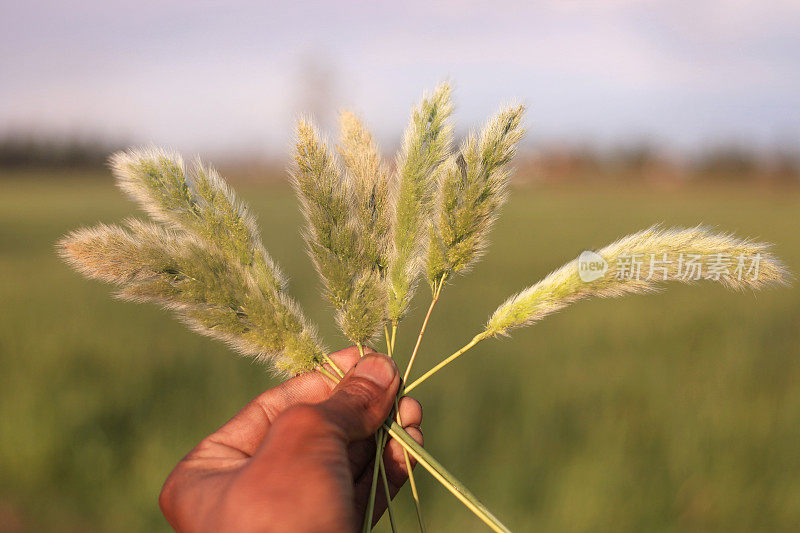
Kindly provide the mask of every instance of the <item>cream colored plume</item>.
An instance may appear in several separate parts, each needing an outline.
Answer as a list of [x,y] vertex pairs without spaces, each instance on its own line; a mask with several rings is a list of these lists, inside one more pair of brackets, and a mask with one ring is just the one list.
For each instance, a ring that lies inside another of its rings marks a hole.
[[389,171],[381,159],[379,147],[370,133],[356,115],[348,111],[343,111],[340,116],[341,139],[338,148],[345,171],[345,179],[351,204],[352,215],[358,228],[362,249],[368,263],[382,274],[386,270],[391,239],[392,206],[389,197]]
[[[596,252],[592,259],[601,265],[604,260],[606,270],[602,275],[590,281],[582,279],[578,258],[566,264],[540,281],[508,299],[491,316],[485,328],[485,336],[503,335],[515,328],[531,324],[578,300],[590,297],[614,297],[630,294],[656,291],[666,281],[678,281],[688,283],[706,280],[718,282],[732,289],[760,289],[767,286],[787,283],[789,274],[782,262],[771,253],[769,244],[738,238],[730,234],[716,232],[707,227],[681,228],[652,227],[620,239]],[[587,279],[594,277],[583,275]]]
[[[299,199],[306,224],[304,235],[311,258],[325,286],[327,296],[336,311],[336,321],[343,333],[356,344],[364,345],[376,334],[384,318],[386,289],[377,263],[378,245],[367,235],[362,239],[363,222],[359,210],[353,208],[352,197],[360,193],[361,181],[374,178],[366,176],[354,177],[348,182],[333,155],[315,127],[305,120],[301,120],[298,125],[294,168],[291,173],[293,185]],[[363,152],[355,145],[361,142],[363,138],[355,140],[346,135],[347,159],[360,172],[366,172]],[[360,187],[355,191],[350,191],[348,185]]]
[[428,249],[427,270],[429,284],[435,288],[443,278],[450,279],[454,275],[469,269],[484,253],[488,245],[488,236],[502,206],[506,200],[510,175],[509,164],[524,133],[521,123],[524,111],[523,106],[513,106],[504,109],[487,122],[480,135],[470,135],[461,146],[459,153],[449,158],[441,173],[439,187]]
[[306,371],[318,365],[325,354],[313,326],[309,324],[296,302],[287,294],[285,277],[263,247],[255,220],[217,172],[196,162],[187,176],[181,156],[152,148],[118,153],[112,157],[112,168],[121,188],[140,204],[157,224],[131,220],[124,226],[104,225],[73,231],[58,243],[60,255],[85,276],[118,285],[117,296],[128,300],[157,303],[173,311],[195,331],[223,340],[239,352],[270,363],[277,370],[287,375]]
[[433,211],[433,204],[440,166],[450,154],[453,131],[450,116],[452,112],[451,89],[448,84],[442,84],[413,110],[410,123],[405,132],[401,149],[397,159],[397,175],[392,193],[394,201],[392,226],[393,238],[388,267],[389,292],[388,297],[388,318],[395,323],[405,315],[423,266],[428,236],[428,227]]

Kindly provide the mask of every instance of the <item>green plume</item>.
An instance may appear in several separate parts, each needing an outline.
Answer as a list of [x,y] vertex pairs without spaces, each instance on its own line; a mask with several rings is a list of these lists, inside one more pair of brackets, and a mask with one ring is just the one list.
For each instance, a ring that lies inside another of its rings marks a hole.
[[383,297],[385,293],[375,259],[367,257],[361,239],[359,221],[351,206],[351,194],[334,157],[315,128],[305,121],[298,123],[295,165],[292,174],[292,182],[301,204],[307,227],[304,236],[310,255],[325,286],[327,296],[336,311],[336,321],[343,333],[355,343],[364,345],[375,335],[384,316]]
[[129,220],[124,226],[104,225],[73,231],[59,242],[60,254],[83,275],[117,285],[117,297],[136,302],[152,302],[171,310],[194,331],[222,340],[241,353],[272,364],[276,369],[287,374],[295,374],[312,369],[319,364],[324,353],[317,340],[314,330],[307,325],[295,303],[284,294],[261,291],[250,270],[228,259],[219,249],[197,237],[151,223]]
[[[495,311],[489,320],[483,334],[487,336],[506,335],[512,329],[532,324],[576,301],[590,297],[604,298],[657,291],[664,281],[672,280],[687,283],[703,280],[719,282],[731,289],[760,289],[768,286],[788,283],[789,274],[784,264],[770,252],[770,244],[743,239],[702,226],[691,228],[666,228],[658,225],[624,237],[596,252],[608,264],[608,271],[597,279],[587,282],[581,278],[577,259],[556,270],[537,283],[512,296]],[[749,270],[755,263],[758,267],[756,272],[736,271],[742,268]],[[688,266],[690,260],[694,262],[692,269]]]
[[521,126],[524,109],[521,105],[502,110],[486,124],[479,137],[472,135],[462,144],[459,154],[448,160],[442,173],[437,202],[434,226],[430,229],[430,242],[428,246],[427,273],[432,288],[445,277],[449,278],[467,269],[483,255],[488,244],[488,235],[507,197],[510,173],[509,164],[516,151],[516,147],[524,132]]
[[255,220],[216,171],[197,162],[187,176],[182,159],[177,155],[154,149],[120,152],[112,157],[112,167],[120,187],[160,224],[129,221],[125,227],[103,225],[73,232],[59,242],[62,256],[86,276],[119,285],[118,296],[129,300],[155,302],[175,311],[192,329],[223,340],[243,354],[270,362],[277,370],[291,375],[317,366],[325,352],[318,340],[315,329],[308,323],[294,300],[287,294],[285,277],[263,247]]
[[405,132],[402,147],[397,158],[397,178],[394,184],[393,237],[392,248],[388,266],[389,295],[388,306],[388,318],[393,321],[399,320],[405,315],[413,293],[417,279],[423,266],[428,234],[427,229],[432,213],[438,172],[441,164],[449,156],[452,142],[452,126],[449,119],[452,112],[451,91],[449,84],[441,84],[431,96],[426,98],[413,110],[410,123]]

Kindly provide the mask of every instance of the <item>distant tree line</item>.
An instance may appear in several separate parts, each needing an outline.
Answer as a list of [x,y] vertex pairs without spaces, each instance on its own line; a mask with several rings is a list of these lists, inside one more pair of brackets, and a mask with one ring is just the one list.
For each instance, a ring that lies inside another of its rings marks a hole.
[[109,155],[120,148],[119,144],[110,143],[91,138],[43,136],[32,135],[7,134],[0,138],[0,168],[9,169],[34,168],[97,169],[104,167]]
[[[800,150],[782,149],[758,150],[735,144],[724,144],[703,148],[691,156],[668,154],[653,145],[646,144],[630,145],[612,149],[600,149],[590,146],[573,146],[554,144],[523,150],[517,157],[516,181],[565,183],[587,181],[605,181],[663,183],[696,183],[729,182],[779,184],[800,184]],[[33,168],[52,169],[104,169],[110,154],[125,146],[121,143],[113,143],[90,137],[66,137],[6,134],[0,137],[0,170]],[[246,180],[283,177],[284,161],[270,161],[234,160],[228,160],[226,167],[231,170],[231,178]]]
[[649,145],[630,146],[616,149],[600,150],[590,147],[549,146],[530,152],[529,157],[520,160],[519,179],[536,181],[553,182],[588,181],[673,182],[755,182],[785,184],[800,184],[800,150],[794,151],[788,149],[756,150],[734,144],[705,147],[692,155],[679,155],[669,154]]

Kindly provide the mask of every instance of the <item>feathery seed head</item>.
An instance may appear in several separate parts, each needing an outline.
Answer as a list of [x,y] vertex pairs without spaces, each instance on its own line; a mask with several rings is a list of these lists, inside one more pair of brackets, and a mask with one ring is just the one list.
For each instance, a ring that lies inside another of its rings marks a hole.
[[355,343],[363,345],[367,344],[374,339],[385,318],[385,305],[386,293],[384,281],[377,270],[362,270],[352,281],[352,288],[348,302],[336,310],[336,320],[342,332]]
[[156,303],[172,311],[193,330],[224,341],[241,353],[269,363],[282,372],[298,373],[318,365],[324,353],[313,327],[309,324],[296,304],[285,292],[285,278],[264,249],[254,220],[217,172],[196,162],[187,181],[181,157],[162,151],[151,149],[118,153],[111,161],[120,186],[142,205],[153,218],[162,225],[130,220],[123,226],[102,225],[73,232],[59,241],[59,252],[63,258],[85,276],[118,285],[117,296],[130,301]]
[[120,189],[141,206],[153,219],[166,224],[180,224],[177,220],[184,220],[194,215],[195,209],[194,202],[186,180],[184,163],[181,157],[176,153],[153,147],[139,149],[132,149],[115,153],[110,159],[111,168]]
[[717,281],[729,288],[740,290],[745,288],[760,289],[771,285],[787,284],[790,275],[783,263],[770,252],[770,245],[717,232],[702,226],[691,228],[667,228],[657,225],[618,240],[597,252],[604,265],[601,276],[582,279],[578,259],[563,266],[540,281],[508,299],[491,316],[484,331],[487,336],[503,335],[515,328],[531,324],[575,301],[590,297],[611,297],[656,291],[664,281],[679,281],[690,283],[701,280]]
[[[334,157],[315,128],[304,120],[298,126],[295,166],[292,172],[292,182],[300,200],[307,227],[304,235],[310,255],[325,286],[328,299],[336,310],[338,325],[353,342],[363,344],[373,337],[383,317],[383,307],[374,307],[383,301],[381,294],[385,291],[379,275],[371,275],[378,270],[377,245],[367,248],[363,243],[372,241],[368,238],[362,240],[358,230],[364,223],[353,209],[351,199],[359,190],[349,190],[349,185],[355,181],[376,180],[371,176],[353,177],[352,181],[345,181]],[[354,132],[350,130],[345,140],[347,159],[363,160],[363,142],[366,134],[363,130]],[[362,165],[354,168],[365,170]]]
[[237,199],[234,192],[216,170],[205,166],[197,159],[187,176],[182,157],[177,154],[154,148],[118,152],[111,159],[112,169],[119,186],[154,219],[176,230],[188,232],[218,247],[229,258],[244,265],[251,265],[259,274],[259,280],[266,290],[283,290],[286,284],[285,276],[264,249],[256,221],[249,213],[247,207]]
[[388,272],[389,288],[388,317],[393,321],[399,320],[406,313],[418,276],[424,264],[424,258],[428,237],[427,224],[432,214],[435,191],[441,164],[449,156],[452,142],[452,125],[450,121],[452,110],[450,86],[446,83],[439,86],[431,96],[425,98],[413,111],[410,123],[404,135],[403,144],[397,159],[397,175],[393,189],[393,240]]
[[194,331],[222,340],[241,353],[272,364],[275,368],[288,373],[299,373],[319,364],[324,352],[317,339],[316,331],[306,321],[296,304],[283,293],[262,293],[252,271],[230,260],[217,249],[197,237],[137,220],[128,220],[124,226],[106,225],[74,231],[59,242],[60,255],[85,276],[117,285],[116,297],[130,301],[155,303],[172,311]]
[[[358,237],[355,228],[350,219],[349,206],[345,185],[333,155],[315,127],[305,120],[298,123],[295,163],[291,173],[292,183],[298,196],[307,227],[304,237],[315,265],[325,282],[333,301],[342,301],[350,288],[346,278],[360,260],[358,252]],[[344,270],[344,275],[327,269],[334,268],[337,262]]]
[[430,231],[427,265],[428,280],[432,287],[443,278],[465,271],[483,255],[488,244],[488,235],[500,209],[506,200],[510,173],[508,165],[524,132],[521,126],[524,109],[521,105],[504,109],[486,124],[479,137],[471,135],[462,144],[459,154],[448,159],[441,174],[434,224]]
[[371,134],[354,114],[344,110],[340,116],[341,138],[338,150],[344,164],[346,187],[348,189],[353,219],[361,236],[360,241],[366,260],[381,272],[387,268],[387,256],[390,244],[391,205],[389,201],[389,191],[388,170],[382,162],[379,149]]

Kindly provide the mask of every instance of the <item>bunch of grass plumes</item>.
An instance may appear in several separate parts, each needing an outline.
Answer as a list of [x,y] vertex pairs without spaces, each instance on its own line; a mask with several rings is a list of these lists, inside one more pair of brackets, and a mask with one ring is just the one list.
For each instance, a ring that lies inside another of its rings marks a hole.
[[319,342],[315,328],[310,325],[295,302],[287,293],[285,277],[264,249],[254,220],[215,170],[196,163],[187,176],[181,157],[156,149],[118,153],[112,157],[112,168],[120,187],[155,220],[151,223],[133,219],[122,225],[101,225],[72,232],[59,242],[60,255],[85,276],[117,285],[118,298],[140,302],[154,302],[172,311],[193,330],[224,341],[240,353],[270,363],[279,372],[290,375],[314,369],[324,360],[326,351]]
[[[522,135],[523,107],[506,106],[479,131],[471,134],[454,151],[451,88],[445,83],[415,106],[393,169],[385,163],[371,134],[355,114],[341,114],[341,136],[334,152],[308,119],[298,122],[292,180],[305,220],[304,239],[342,333],[361,349],[383,331],[389,355],[395,357],[394,340],[420,279],[427,278],[432,296],[404,374],[399,399],[480,342],[536,322],[578,300],[594,296],[611,297],[655,291],[666,281],[715,281],[733,289],[757,288],[786,283],[790,274],[766,244],[737,238],[705,227],[677,228],[653,227],[628,236],[594,252],[586,252],[501,304],[473,340],[412,382],[408,380],[429,319],[449,279],[468,270],[485,252],[491,227],[508,195],[510,164]],[[119,185],[154,221],[129,220],[121,225],[102,225],[73,232],[59,242],[59,253],[83,275],[117,285],[117,297],[134,301],[156,303],[172,311],[195,331],[223,340],[239,352],[265,362],[286,376],[315,369],[337,382],[343,374],[329,358],[295,301],[288,295],[285,278],[262,245],[256,223],[219,175],[197,161],[187,173],[180,157],[154,148],[116,154],[111,164]],[[382,453],[389,436],[398,440],[405,450],[420,529],[424,530],[420,499],[410,467],[411,456],[494,531],[508,531],[471,492],[402,430],[399,418],[378,431],[372,491],[362,529],[369,530]]]

